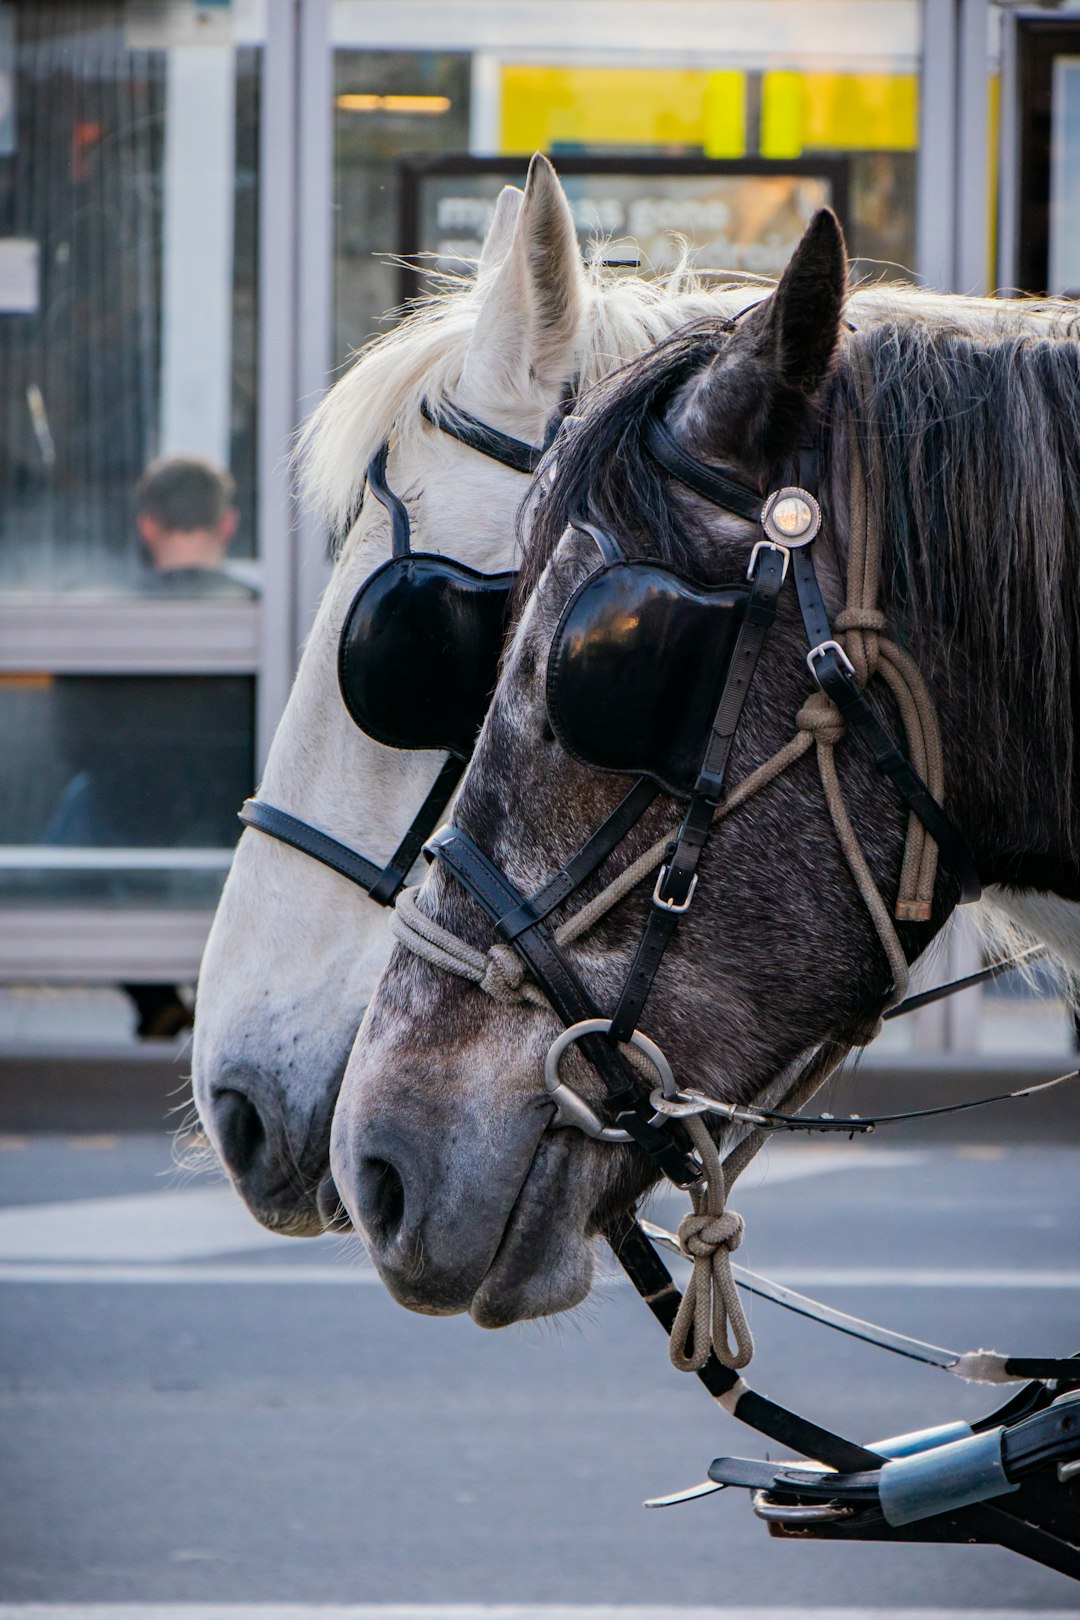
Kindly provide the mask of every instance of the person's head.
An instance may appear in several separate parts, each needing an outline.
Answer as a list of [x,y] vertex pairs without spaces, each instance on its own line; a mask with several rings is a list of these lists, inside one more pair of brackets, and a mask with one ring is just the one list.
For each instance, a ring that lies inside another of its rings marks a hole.
[[146,468],[137,486],[137,529],[156,569],[220,567],[236,530],[238,514],[234,504],[235,484],[231,474],[207,460],[193,457],[171,456],[157,459]]

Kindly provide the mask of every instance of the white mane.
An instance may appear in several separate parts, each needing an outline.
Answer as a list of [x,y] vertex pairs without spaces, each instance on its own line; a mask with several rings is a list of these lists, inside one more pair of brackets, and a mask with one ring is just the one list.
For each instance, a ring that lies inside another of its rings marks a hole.
[[[370,457],[391,431],[406,450],[410,439],[423,431],[422,402],[452,402],[486,288],[483,278],[449,284],[415,307],[401,324],[366,345],[303,427],[295,452],[301,497],[339,534],[358,501]],[[735,310],[762,295],[762,288],[709,281],[685,264],[656,281],[620,276],[597,265],[587,271],[586,313],[581,341],[579,389],[583,391],[690,320]]]

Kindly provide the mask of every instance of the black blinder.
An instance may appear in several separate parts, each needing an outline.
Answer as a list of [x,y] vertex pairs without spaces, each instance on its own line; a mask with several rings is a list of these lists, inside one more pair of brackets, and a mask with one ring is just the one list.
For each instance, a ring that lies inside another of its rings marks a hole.
[[509,600],[516,573],[482,574],[454,560],[425,552],[395,556],[375,570],[359,589],[346,618],[338,648],[338,680],[343,701],[354,722],[371,738],[393,748],[444,750],[467,759],[491,699],[508,625]]
[[749,593],[745,586],[705,587],[650,561],[629,559],[611,563],[585,579],[566,603],[552,643],[547,668],[547,705],[550,724],[560,743],[574,758],[599,769],[648,776],[677,797],[691,796],[699,773]]

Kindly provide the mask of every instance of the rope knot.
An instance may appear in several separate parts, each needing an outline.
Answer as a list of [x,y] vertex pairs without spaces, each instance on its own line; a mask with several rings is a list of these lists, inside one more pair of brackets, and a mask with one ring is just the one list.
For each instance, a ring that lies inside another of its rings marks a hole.
[[821,691],[811,694],[795,716],[798,729],[812,735],[816,741],[825,746],[834,746],[844,734],[845,726],[836,705]]
[[847,607],[838,614],[835,621],[835,629],[842,633],[848,631],[862,631],[881,634],[886,628],[887,622],[885,613],[880,610],[866,607]]
[[886,619],[884,613],[869,605],[860,606],[848,605],[835,619],[835,630],[843,636],[845,649],[854,667],[858,683],[862,688],[877,673],[880,660],[879,636],[886,630]]
[[741,1246],[745,1231],[745,1224],[742,1216],[732,1210],[725,1210],[718,1215],[689,1213],[680,1222],[678,1233],[680,1248],[688,1260],[710,1260],[718,1251],[733,1252]]
[[525,967],[508,946],[496,944],[487,952],[483,974],[479,981],[479,987],[496,1001],[506,1003],[523,1000],[523,987],[525,979]]

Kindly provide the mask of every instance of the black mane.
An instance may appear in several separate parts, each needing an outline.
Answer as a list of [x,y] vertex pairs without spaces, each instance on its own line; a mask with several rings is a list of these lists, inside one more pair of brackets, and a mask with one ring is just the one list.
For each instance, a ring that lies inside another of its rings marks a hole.
[[[848,458],[842,447],[853,424],[868,464],[883,537],[883,601],[893,634],[908,642],[944,698],[952,676],[977,674],[978,725],[1007,749],[1012,715],[1044,711],[1050,758],[1024,765],[1046,777],[1047,823],[1067,825],[1080,790],[1075,729],[1080,720],[1080,343],[1060,331],[1050,334],[1013,305],[982,333],[940,315],[882,317],[850,336],[821,395],[825,514],[847,511]],[[628,551],[657,558],[690,573],[710,575],[716,543],[709,526],[688,512],[679,487],[643,448],[646,421],[723,348],[731,328],[713,321],[686,328],[602,383],[558,454],[553,478],[541,481],[520,587],[523,597],[533,589],[573,513],[587,513],[614,532]],[[828,522],[829,542],[844,567],[848,536]]]
[[643,446],[644,429],[680,385],[690,379],[722,350],[731,324],[708,320],[689,326],[606,378],[591,394],[584,413],[555,447],[555,472],[549,483],[543,472],[539,479],[518,589],[521,602],[530,595],[573,514],[586,515],[614,532],[630,553],[651,556],[684,570],[700,562],[703,536],[685,521],[679,500],[673,500],[672,480]]

